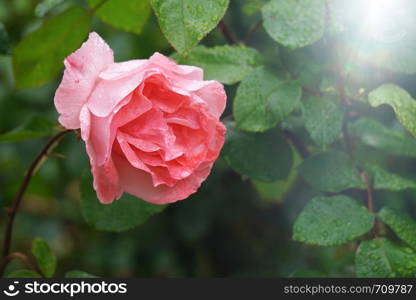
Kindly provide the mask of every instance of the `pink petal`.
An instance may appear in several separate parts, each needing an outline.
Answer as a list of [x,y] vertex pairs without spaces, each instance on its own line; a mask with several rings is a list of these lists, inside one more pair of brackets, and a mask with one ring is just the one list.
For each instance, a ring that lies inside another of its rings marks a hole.
[[172,113],[174,112],[185,103],[190,103],[189,97],[173,91],[169,83],[163,75],[158,74],[147,78],[144,83],[143,94],[148,99],[157,107],[161,110],[168,113]]
[[201,126],[199,124],[199,120],[200,114],[194,109],[189,108],[191,107],[182,107],[178,109],[178,110],[171,114],[166,114],[166,119],[167,123],[172,124],[176,124],[188,127],[193,129],[197,129]]
[[146,64],[147,60],[130,60],[128,61],[111,64],[108,68],[101,72],[99,76],[101,79],[108,80],[117,80],[122,78],[127,77],[138,71],[138,70]]
[[125,157],[126,157],[129,163],[134,167],[138,169],[140,169],[144,171],[150,172],[149,168],[143,163],[134,150],[127,141],[125,137],[126,135],[121,132],[117,135],[117,140]]
[[155,69],[151,69],[141,70],[140,68],[134,72],[130,72],[128,76],[110,80],[102,79],[98,82],[94,90],[88,100],[88,106],[91,112],[97,116],[103,117],[108,116],[121,101],[138,87],[140,86],[144,79],[157,74],[161,74],[159,70]]
[[156,65],[164,70],[166,74],[170,74],[171,76],[178,77],[189,80],[195,80],[199,81],[203,80],[203,71],[201,68],[193,66],[181,65],[176,64],[176,62],[161,54],[157,52],[149,58],[149,64]]
[[113,52],[101,37],[93,31],[89,36],[89,39],[75,52],[66,58],[64,62],[65,68],[63,79],[55,94],[54,102],[57,110],[60,114],[59,121],[62,125],[68,129],[78,129],[80,125],[79,117],[82,106],[86,102],[88,97],[96,82],[97,77],[101,71],[113,63]]
[[193,193],[195,193],[201,184],[209,174],[212,167],[212,163],[207,163],[202,165],[190,176],[183,180],[178,181],[172,188],[165,185],[160,185],[154,188],[151,176],[150,174],[135,168],[123,157],[116,154],[113,157],[116,167],[120,176],[119,180],[121,186],[124,191],[140,198],[148,202],[156,204],[163,204],[175,202],[186,198]]
[[[131,95],[131,99],[127,101],[123,100],[118,104],[117,108],[113,111],[115,115],[114,122],[117,127],[121,127],[137,118],[152,108],[152,104],[143,94],[143,86],[139,86]],[[125,97],[126,100],[129,96]]]
[[152,152],[160,150],[160,146],[147,139],[137,138],[129,134],[125,134],[123,131],[119,131],[119,134],[123,134],[127,142],[142,151],[147,152]]
[[175,136],[173,134],[171,130],[167,125],[162,112],[156,109],[152,108],[152,109],[144,113],[138,118],[132,122],[128,123],[119,129],[122,131],[135,137],[140,138],[158,146],[162,148],[166,148],[173,144],[175,140]]
[[[177,181],[185,178],[192,174],[193,170],[192,168],[183,165],[177,162],[176,160],[166,161],[163,159],[160,152],[146,152],[136,149],[135,152],[142,162],[149,166],[150,169],[155,173],[162,176],[167,176],[166,169],[169,174],[169,176],[173,178],[175,183]],[[160,169],[151,168],[153,167],[164,167],[163,169],[159,168]],[[159,170],[162,170],[164,174],[160,174]],[[167,179],[165,182],[169,182]]]
[[106,204],[112,203],[115,199],[118,200],[121,196],[123,192],[120,186],[119,179],[118,171],[115,167],[113,160],[111,158],[102,166],[98,166],[93,163],[91,170],[94,179],[93,186],[97,193],[97,196],[101,203]]
[[117,136],[117,140],[121,148],[122,153],[127,160],[134,168],[142,170],[147,172],[152,175],[153,185],[157,186],[161,184],[165,184],[171,186],[175,184],[176,180],[172,178],[169,174],[168,170],[164,167],[154,166],[149,166],[144,163],[139,153],[142,151],[137,151],[131,146],[124,137],[127,136],[120,132]]
[[[88,113],[89,120],[88,127],[86,126],[81,127],[81,131],[84,141],[88,142],[94,150],[93,154],[94,157],[89,156],[91,160],[95,160],[98,165],[102,165],[110,156],[112,149],[112,147],[118,128],[138,117],[147,111],[151,109],[151,103],[146,98],[139,94],[140,90],[137,90],[137,92],[127,95],[118,105],[111,114],[105,117],[99,117],[93,114]],[[85,110],[89,111],[86,105],[82,110],[81,117],[88,114],[83,112]],[[88,130],[89,133],[84,133]]]
[[128,79],[111,80],[109,81],[105,80],[101,80],[96,87],[90,96],[88,100],[88,107],[93,114],[99,117],[106,117],[111,114],[114,108],[138,86],[137,78],[132,77]]
[[226,106],[226,94],[224,88],[222,84],[216,81],[204,81],[201,86],[195,89],[193,93],[198,97],[204,101],[208,105],[209,111],[214,117],[218,119],[224,111]]
[[89,139],[85,142],[94,150],[90,156],[90,162],[94,161],[98,166],[103,165],[107,161],[110,156],[112,144],[115,136],[115,128],[112,128],[111,125],[112,117],[101,118],[91,114],[90,131]]
[[83,105],[80,114],[80,120],[81,136],[84,141],[86,141],[88,140],[90,135],[91,115],[89,110],[87,106],[85,105]]

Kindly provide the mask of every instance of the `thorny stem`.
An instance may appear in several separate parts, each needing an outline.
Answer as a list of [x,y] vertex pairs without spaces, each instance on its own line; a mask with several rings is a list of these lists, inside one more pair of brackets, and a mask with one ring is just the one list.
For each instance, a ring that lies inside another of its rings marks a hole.
[[237,42],[236,36],[234,34],[225,23],[222,19],[218,24],[218,27],[220,31],[224,37],[228,44],[233,45],[231,44],[236,44]]
[[56,142],[60,140],[69,130],[60,132],[53,137],[52,137],[35,159],[32,163],[23,180],[20,186],[17,194],[14,200],[12,207],[7,211],[8,217],[4,235],[3,250],[2,256],[3,262],[0,268],[0,276],[2,276],[5,268],[7,264],[8,257],[10,252],[14,221],[18,210],[23,198],[25,192],[35,171],[44,158],[48,155],[49,150],[54,146]]

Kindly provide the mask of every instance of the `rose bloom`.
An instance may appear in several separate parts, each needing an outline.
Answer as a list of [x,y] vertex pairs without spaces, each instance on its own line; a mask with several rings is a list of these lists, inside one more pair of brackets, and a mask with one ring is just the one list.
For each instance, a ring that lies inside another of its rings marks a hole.
[[85,142],[94,179],[93,186],[101,203],[111,203],[125,192],[136,196],[146,201],[157,204],[169,203],[184,199],[196,191],[207,177],[224,143],[225,126],[218,120],[226,105],[226,95],[222,84],[216,81],[204,81],[202,68],[180,65],[157,52],[147,60],[132,60],[118,63],[114,62],[112,51],[99,35],[92,31],[87,41],[64,61],[65,69],[62,81],[56,92],[54,100],[56,108],[60,115],[59,122],[67,129],[80,129],[82,138]]

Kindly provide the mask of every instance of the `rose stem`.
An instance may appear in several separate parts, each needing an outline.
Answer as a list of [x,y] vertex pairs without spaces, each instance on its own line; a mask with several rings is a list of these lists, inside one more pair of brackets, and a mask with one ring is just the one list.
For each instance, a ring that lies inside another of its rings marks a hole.
[[250,40],[255,32],[255,30],[256,32],[261,25],[262,25],[263,21],[261,18],[260,20],[253,24],[251,26],[248,31],[244,41],[243,42],[244,45],[246,45]]
[[224,22],[222,19],[218,24],[218,27],[220,31],[224,37],[228,44],[236,44],[237,40],[234,34],[228,27]]
[[24,194],[37,167],[53,145],[66,134],[69,130],[60,132],[53,137],[52,137],[35,159],[32,163],[22,182],[20,186],[17,194],[14,200],[13,205],[7,212],[8,218],[5,230],[3,246],[3,253],[2,255],[3,259],[3,263],[0,269],[0,276],[2,276],[7,263],[5,263],[10,252],[11,243],[13,228],[14,221],[21,202]]

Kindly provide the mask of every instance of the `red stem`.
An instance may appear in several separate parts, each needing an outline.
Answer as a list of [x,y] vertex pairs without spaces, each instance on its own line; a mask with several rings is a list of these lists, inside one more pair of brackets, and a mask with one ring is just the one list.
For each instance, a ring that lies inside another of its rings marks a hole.
[[237,40],[234,34],[225,23],[222,19],[218,24],[218,27],[220,31],[226,40],[228,44],[232,45],[237,43]]
[[2,255],[3,259],[3,263],[0,268],[0,277],[4,272],[4,270],[8,262],[6,262],[10,252],[14,221],[18,210],[23,198],[25,192],[36,169],[42,160],[48,153],[51,147],[61,138],[69,131],[62,131],[57,134],[49,140],[49,141],[35,159],[32,163],[29,169],[24,178],[13,203],[13,205],[8,211],[8,218],[5,230],[3,246],[3,253]]

